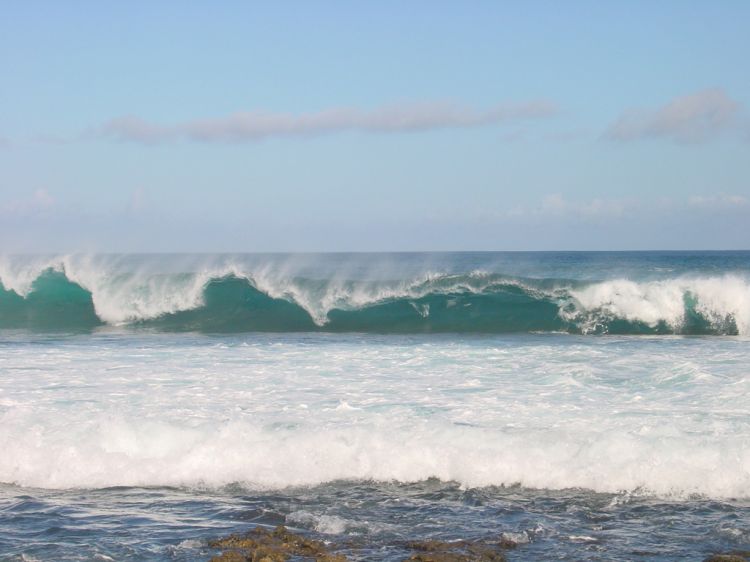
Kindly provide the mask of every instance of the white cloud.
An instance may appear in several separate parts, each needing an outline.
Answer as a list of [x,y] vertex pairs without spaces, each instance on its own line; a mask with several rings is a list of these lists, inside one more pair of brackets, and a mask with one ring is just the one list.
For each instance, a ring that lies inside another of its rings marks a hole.
[[724,194],[717,194],[719,195],[703,196],[690,196],[687,203],[692,207],[701,208],[709,208],[707,209],[742,207],[748,205],[750,202],[746,197],[740,195]]
[[636,207],[638,203],[630,200],[603,198],[594,198],[589,200],[577,201],[569,200],[559,193],[545,196],[537,208],[531,210],[529,214],[541,216],[549,216],[583,218],[610,218],[624,215],[627,211]]
[[132,213],[136,213],[140,212],[144,210],[146,206],[146,195],[145,191],[143,187],[137,187],[132,191],[129,202],[128,206],[128,210]]
[[623,113],[618,120],[611,124],[605,132],[605,138],[620,141],[628,141],[652,138],[666,138],[681,143],[697,143],[706,141],[730,130],[741,127],[741,104],[731,98],[721,89],[710,89],[676,98],[656,110],[632,109]]
[[580,141],[591,137],[591,131],[585,128],[578,128],[574,129],[564,130],[547,133],[543,138],[548,141],[564,143]]
[[53,145],[63,145],[70,144],[73,140],[59,135],[49,134],[38,134],[33,136],[30,140],[35,143]]
[[663,217],[672,216],[682,216],[688,212],[700,214],[731,213],[735,211],[745,212],[750,205],[750,198],[736,194],[694,195],[676,199],[666,198],[645,199],[633,198],[616,198],[596,197],[589,199],[570,199],[559,193],[552,193],[544,196],[536,204],[515,206],[494,215],[493,218],[516,220],[539,219],[553,219],[563,221],[596,221],[621,219],[629,221],[640,218],[645,215],[651,215]]
[[49,193],[46,189],[37,189],[34,193],[32,199],[32,204],[37,207],[43,208],[47,208],[55,204],[55,200]]
[[56,199],[45,189],[41,188],[35,190],[30,196],[9,200],[0,206],[0,213],[8,215],[26,215],[44,212],[50,209],[56,204]]
[[551,116],[557,112],[556,105],[547,101],[532,101],[524,103],[502,104],[487,110],[479,110],[446,103],[428,103],[388,106],[368,111],[352,108],[335,108],[313,113],[295,115],[291,114],[259,112],[242,112],[220,118],[195,120],[172,125],[159,125],[134,116],[127,116],[111,120],[97,130],[97,134],[118,140],[145,143],[155,143],[178,140],[185,140],[205,142],[246,142],[281,136],[312,136],[345,131],[357,131],[382,133],[423,131],[446,128],[463,128],[483,126]]

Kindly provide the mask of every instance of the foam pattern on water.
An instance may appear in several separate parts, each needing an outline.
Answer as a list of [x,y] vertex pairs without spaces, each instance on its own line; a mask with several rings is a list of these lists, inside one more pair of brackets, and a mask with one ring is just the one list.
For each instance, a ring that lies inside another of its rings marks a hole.
[[585,488],[599,492],[627,491],[671,497],[750,497],[750,378],[742,365],[750,365],[750,349],[743,338],[586,338],[562,335],[474,338],[343,336],[322,335],[256,336],[217,339],[186,335],[102,335],[30,341],[24,336],[2,342],[0,400],[0,482],[47,488],[174,485],[216,487],[232,483],[265,489],[318,484],[342,479],[412,482],[434,477],[469,487],[516,484],[543,489]]

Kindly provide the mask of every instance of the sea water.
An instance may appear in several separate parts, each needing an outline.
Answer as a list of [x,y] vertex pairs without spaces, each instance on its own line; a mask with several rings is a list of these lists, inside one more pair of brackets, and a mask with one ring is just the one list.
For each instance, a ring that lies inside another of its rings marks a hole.
[[280,524],[331,544],[355,560],[405,560],[415,539],[506,541],[519,545],[506,553],[509,560],[701,560],[710,554],[750,548],[750,252],[522,253],[132,256],[8,256],[0,262],[0,560],[208,560],[215,552],[207,542],[233,532]]

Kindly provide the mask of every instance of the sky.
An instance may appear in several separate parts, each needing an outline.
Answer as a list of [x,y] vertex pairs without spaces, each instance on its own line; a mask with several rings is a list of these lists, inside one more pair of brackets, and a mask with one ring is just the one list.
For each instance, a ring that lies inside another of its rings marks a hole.
[[430,1],[146,2],[0,0],[0,253],[139,252],[750,249],[750,32],[750,1]]

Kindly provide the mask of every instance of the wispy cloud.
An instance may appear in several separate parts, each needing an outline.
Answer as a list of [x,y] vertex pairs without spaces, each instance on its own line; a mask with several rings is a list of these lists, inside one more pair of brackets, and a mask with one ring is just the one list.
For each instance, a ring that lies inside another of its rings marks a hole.
[[38,144],[57,145],[64,145],[69,144],[75,140],[58,135],[48,134],[38,134],[31,137],[30,141]]
[[676,98],[656,110],[640,109],[632,109],[625,112],[605,131],[604,137],[612,140],[625,141],[654,138],[665,138],[681,143],[698,143],[707,141],[723,133],[741,127],[742,105],[731,98],[721,89],[709,89]]
[[543,198],[539,211],[543,214],[560,215],[567,215],[583,217],[613,217],[622,215],[633,206],[633,202],[620,199],[596,198],[584,201],[569,201],[559,194],[552,194]]
[[146,206],[146,193],[144,187],[137,187],[132,191],[129,202],[127,208],[129,212],[134,213],[138,213],[144,210]]
[[742,195],[724,194],[705,196],[691,196],[688,200],[688,204],[692,207],[698,208],[717,209],[744,207],[750,204],[750,200]]
[[23,216],[45,212],[51,209],[56,203],[55,198],[51,195],[47,189],[41,188],[24,197],[10,200],[0,203],[0,215],[12,215]]
[[596,136],[589,129],[583,128],[577,128],[575,129],[563,130],[550,132],[542,136],[543,140],[561,143],[575,142],[589,139]]
[[537,201],[530,204],[522,204],[495,212],[491,211],[485,215],[496,219],[518,221],[533,221],[553,219],[567,221],[604,221],[619,218],[623,218],[638,212],[642,205],[637,199],[622,199],[598,197],[587,199],[570,199],[560,193],[549,193]]
[[490,213],[494,218],[516,220],[555,220],[579,222],[602,222],[618,220],[633,221],[648,215],[665,217],[674,216],[684,216],[687,212],[706,214],[745,212],[750,204],[750,199],[743,195],[726,193],[703,195],[693,195],[677,199],[665,198],[618,198],[596,197],[589,199],[570,199],[559,193],[552,193],[544,196],[534,204],[526,206],[522,205],[506,209],[498,213]]
[[144,143],[157,143],[179,140],[232,143],[256,141],[272,137],[294,136],[302,137],[349,131],[380,133],[413,132],[452,128],[465,128],[510,123],[522,120],[549,117],[557,113],[557,106],[550,101],[538,100],[521,103],[501,104],[486,110],[478,110],[453,104],[441,103],[428,103],[387,106],[368,111],[354,108],[335,108],[313,113],[297,114],[258,112],[242,112],[215,119],[202,119],[169,125],[153,123],[135,116],[126,116],[111,120],[97,129],[95,134],[117,140]]

